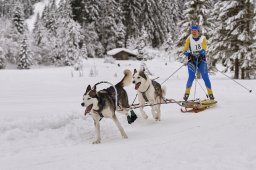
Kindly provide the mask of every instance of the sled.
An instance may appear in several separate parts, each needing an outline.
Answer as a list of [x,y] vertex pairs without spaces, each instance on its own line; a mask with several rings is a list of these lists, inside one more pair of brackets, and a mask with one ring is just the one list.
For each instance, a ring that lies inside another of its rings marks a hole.
[[190,112],[192,112],[197,113],[205,110],[211,107],[212,107],[216,106],[217,102],[216,100],[204,99],[206,100],[195,99],[197,100],[191,100],[182,102],[182,105],[181,112],[185,113]]

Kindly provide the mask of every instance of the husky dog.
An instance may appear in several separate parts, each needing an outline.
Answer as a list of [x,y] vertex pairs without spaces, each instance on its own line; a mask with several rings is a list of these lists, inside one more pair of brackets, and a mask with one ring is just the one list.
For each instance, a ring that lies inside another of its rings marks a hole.
[[95,128],[96,132],[96,139],[93,143],[93,144],[97,144],[101,142],[100,133],[100,124],[99,126],[100,121],[103,117],[106,118],[111,118],[114,122],[118,128],[123,138],[128,138],[123,128],[117,118],[115,112],[116,110],[124,113],[127,115],[128,123],[134,122],[137,117],[135,114],[129,115],[128,114],[130,106],[128,101],[128,97],[126,92],[124,88],[122,87],[128,86],[132,81],[132,74],[130,70],[125,70],[123,79],[118,83],[115,86],[115,87],[117,91],[117,102],[118,106],[116,106],[116,97],[115,90],[113,86],[110,86],[109,88],[98,91],[96,91],[96,86],[92,87],[89,84],[84,95],[83,96],[83,103],[80,104],[84,107],[86,107],[85,114],[90,113],[94,121]]
[[161,115],[160,104],[159,105],[155,105],[154,104],[161,103],[162,100],[165,95],[166,91],[164,87],[160,87],[162,86],[157,82],[153,80],[149,79],[149,77],[145,74],[144,69],[138,72],[136,71],[138,70],[134,69],[133,80],[134,85],[135,83],[135,88],[137,91],[139,99],[140,106],[140,111],[144,119],[147,119],[148,117],[143,108],[145,104],[145,102],[149,102],[149,103],[154,105],[152,107],[151,105],[151,111],[153,116],[156,121],[160,121]]

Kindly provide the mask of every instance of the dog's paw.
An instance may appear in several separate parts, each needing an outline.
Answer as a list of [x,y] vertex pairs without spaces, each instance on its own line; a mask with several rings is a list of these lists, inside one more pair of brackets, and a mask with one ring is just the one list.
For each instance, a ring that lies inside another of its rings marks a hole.
[[142,114],[142,116],[144,119],[148,119],[148,116],[146,114]]
[[95,140],[97,141],[93,141],[92,144],[98,144],[102,142],[99,140]]

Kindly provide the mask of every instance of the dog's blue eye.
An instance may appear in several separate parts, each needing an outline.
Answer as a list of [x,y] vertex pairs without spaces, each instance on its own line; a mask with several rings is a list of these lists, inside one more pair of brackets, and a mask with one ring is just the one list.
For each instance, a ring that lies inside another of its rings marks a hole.
[[140,77],[136,77],[139,79],[140,79]]

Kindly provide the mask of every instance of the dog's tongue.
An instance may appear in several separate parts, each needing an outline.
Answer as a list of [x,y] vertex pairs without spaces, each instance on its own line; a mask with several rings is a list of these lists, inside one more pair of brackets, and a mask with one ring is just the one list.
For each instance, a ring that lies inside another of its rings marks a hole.
[[136,91],[139,87],[141,83],[137,83],[135,86],[135,89]]
[[93,104],[92,104],[88,106],[87,106],[85,111],[85,115],[90,112],[93,106]]

